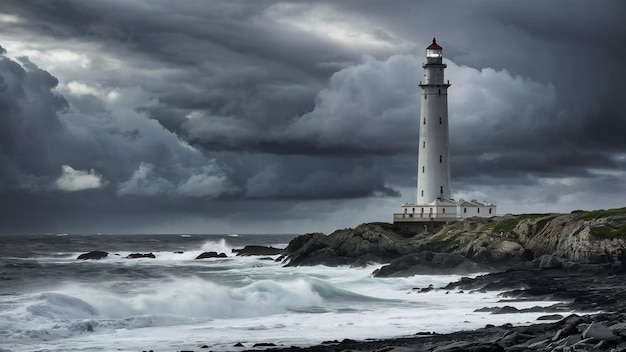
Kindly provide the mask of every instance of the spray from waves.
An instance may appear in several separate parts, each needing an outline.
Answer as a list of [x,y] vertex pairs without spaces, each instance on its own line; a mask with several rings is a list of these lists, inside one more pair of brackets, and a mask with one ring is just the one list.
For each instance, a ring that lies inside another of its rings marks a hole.
[[242,287],[229,287],[195,277],[186,277],[163,281],[144,282],[130,290],[122,292],[75,284],[67,284],[55,291],[33,295],[18,308],[5,313],[14,323],[14,333],[32,339],[45,339],[62,338],[78,334],[109,331],[117,329],[129,329],[202,323],[216,319],[249,318],[294,312],[319,313],[329,311],[319,307],[327,307],[334,302],[347,302],[357,300],[376,300],[335,286],[325,281],[303,278],[286,281],[260,280]]

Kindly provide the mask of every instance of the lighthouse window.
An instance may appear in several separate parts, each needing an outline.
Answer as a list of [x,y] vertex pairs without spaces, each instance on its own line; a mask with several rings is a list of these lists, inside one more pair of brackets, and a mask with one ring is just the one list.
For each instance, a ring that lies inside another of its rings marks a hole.
[[441,186],[440,189],[440,193],[443,194],[443,186]]
[[425,126],[426,122],[426,118],[423,119],[423,123]]
[[441,93],[441,89],[438,89],[438,94],[440,97]]
[[422,167],[422,171],[424,174],[425,170],[425,166]]
[[421,196],[424,196],[424,192],[422,189],[421,194]]
[[423,143],[423,148],[425,148],[425,140]]
[[439,124],[442,124],[442,119],[443,118],[439,117]]
[[425,101],[427,98],[427,94],[424,95]]
[[440,155],[440,163],[442,163],[442,155]]

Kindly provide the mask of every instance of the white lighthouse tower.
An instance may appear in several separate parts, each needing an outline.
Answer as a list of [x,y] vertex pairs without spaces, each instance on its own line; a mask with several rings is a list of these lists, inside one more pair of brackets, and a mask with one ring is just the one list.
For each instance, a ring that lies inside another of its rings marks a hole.
[[424,70],[424,78],[419,85],[421,89],[421,109],[419,123],[418,165],[417,188],[417,203],[405,203],[402,207],[402,213],[394,214],[394,223],[445,222],[454,221],[460,218],[476,216],[483,217],[489,217],[496,214],[496,205],[487,202],[467,201],[461,199],[457,201],[451,198],[450,181],[448,105],[448,89],[450,85],[449,81],[444,80],[444,70],[447,66],[443,61],[443,49],[433,37],[432,43],[426,48],[426,62],[422,66]]
[[447,91],[450,84],[444,81],[444,69],[448,66],[443,63],[442,49],[433,37],[433,43],[427,47],[426,54],[427,62],[421,66],[424,68],[424,80],[420,82],[421,92],[421,103],[420,126],[418,159],[417,196],[417,204],[428,204],[439,198],[450,198],[449,145],[449,136],[447,98]]

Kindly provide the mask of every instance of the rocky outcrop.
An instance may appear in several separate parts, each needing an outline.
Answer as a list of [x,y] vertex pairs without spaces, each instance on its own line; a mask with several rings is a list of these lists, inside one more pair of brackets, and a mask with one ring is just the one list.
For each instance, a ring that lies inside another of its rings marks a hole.
[[276,248],[270,246],[248,245],[241,249],[232,249],[232,253],[236,253],[236,256],[267,256],[283,254],[284,249]]
[[134,253],[130,254],[125,258],[130,259],[145,258],[149,258],[153,259],[157,257],[152,253],[151,252],[149,253]]
[[394,260],[389,264],[378,269],[372,274],[376,277],[386,277],[409,276],[418,274],[425,275],[438,275],[455,273],[456,274],[476,272],[483,270],[478,264],[458,254],[448,253],[436,253],[427,251],[405,255]]
[[198,260],[200,259],[219,258],[225,258],[228,256],[224,253],[219,253],[212,251],[210,252],[204,252],[199,255],[194,259]]
[[77,259],[82,260],[98,260],[106,258],[108,256],[108,252],[100,251],[95,250],[97,251],[93,251],[86,253],[80,254],[77,258]]
[[[620,261],[626,266],[626,208],[588,212],[576,211],[569,214],[536,214],[508,215],[490,218],[471,218],[449,224],[433,234],[425,232],[408,236],[392,224],[382,223],[363,224],[353,229],[338,230],[329,235],[314,233],[300,236],[291,241],[285,251],[286,266],[313,265],[366,265],[373,262],[388,263],[408,254],[424,252],[447,253],[464,257],[478,266],[467,264],[458,267],[460,273],[471,271],[475,268],[505,269],[512,267],[541,268],[571,268],[579,264],[608,263]],[[405,266],[413,260],[416,268],[402,267],[396,273],[427,273],[436,267],[412,256],[398,262]],[[450,270],[440,262],[442,272]]]
[[393,224],[379,223],[370,223],[361,225],[353,229],[347,229],[339,230],[327,236],[320,233],[307,234],[298,237],[291,241],[285,251],[288,266],[313,265],[346,265],[357,264],[362,265],[372,262],[386,262],[417,250],[426,240],[420,236],[406,238],[395,232]]

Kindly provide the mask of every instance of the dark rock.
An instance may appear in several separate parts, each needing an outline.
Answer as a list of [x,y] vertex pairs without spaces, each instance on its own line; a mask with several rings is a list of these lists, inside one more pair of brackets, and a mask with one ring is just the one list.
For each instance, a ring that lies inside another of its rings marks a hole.
[[606,327],[601,323],[593,321],[582,334],[582,338],[593,338],[597,340],[602,340],[611,342],[619,339],[611,330]]
[[212,251],[210,252],[204,252],[197,256],[195,259],[199,259],[218,258],[225,258],[228,256],[224,253],[219,253]]
[[356,341],[351,339],[345,338],[347,339],[343,339],[340,343],[341,344],[347,344],[356,343]]
[[429,292],[433,290],[434,290],[434,286],[431,284],[427,287],[423,288],[419,288],[417,287],[412,289],[413,291],[417,291],[419,293],[424,293]]
[[178,254],[182,254],[185,252],[181,251],[176,251],[173,253]]
[[157,257],[152,253],[133,253],[126,256],[127,259],[146,258],[151,258],[153,259]]
[[205,345],[204,345],[199,348],[206,349],[204,348],[209,348],[209,346]]
[[387,277],[410,276],[418,274],[455,274],[475,272],[482,270],[477,264],[458,254],[446,253],[437,253],[425,251],[426,252],[414,253],[403,256],[380,268],[372,274],[376,277]]
[[273,343],[257,343],[252,346],[254,347],[268,347],[277,346]]
[[328,341],[323,341],[322,344],[337,344],[340,342],[337,340],[326,340]]
[[108,256],[108,252],[100,251],[95,250],[97,251],[93,251],[86,253],[80,254],[77,258],[77,259],[84,260],[98,260],[106,258]]
[[537,320],[560,320],[564,317],[560,314],[552,314],[550,315],[544,315],[537,318]]
[[285,250],[284,249],[276,248],[269,246],[248,245],[241,249],[233,249],[232,252],[239,256],[257,256],[262,255],[266,256],[283,254]]
[[246,347],[240,342],[239,342],[235,344],[234,343],[233,347]]
[[518,313],[521,311],[516,308],[511,306],[505,306],[503,307],[498,307],[492,311],[492,314],[507,314]]

